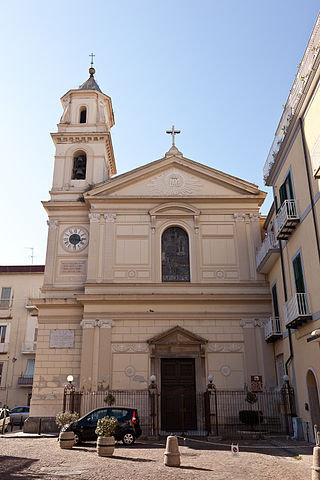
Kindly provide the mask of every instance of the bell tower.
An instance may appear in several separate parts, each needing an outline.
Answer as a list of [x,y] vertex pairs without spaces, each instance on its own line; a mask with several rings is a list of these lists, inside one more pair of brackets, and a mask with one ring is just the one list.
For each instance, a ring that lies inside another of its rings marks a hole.
[[111,98],[102,92],[94,78],[95,70],[92,66],[89,70],[90,77],[77,89],[70,90],[60,99],[64,110],[58,125],[58,132],[51,135],[56,148],[53,182],[51,193],[51,200],[58,201],[77,201],[85,191],[106,180],[116,173],[116,169],[110,130],[114,124],[114,119]]

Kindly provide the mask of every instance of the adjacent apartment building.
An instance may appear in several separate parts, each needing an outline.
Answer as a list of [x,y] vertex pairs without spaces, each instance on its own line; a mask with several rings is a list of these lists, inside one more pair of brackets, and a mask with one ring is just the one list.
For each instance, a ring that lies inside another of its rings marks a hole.
[[0,266],[0,387],[0,407],[6,404],[11,408],[18,405],[30,405],[37,339],[37,309],[27,301],[29,297],[38,297],[43,278],[44,266],[40,265],[25,265],[23,266]]
[[283,111],[264,169],[265,184],[273,188],[274,201],[264,225],[265,239],[257,253],[257,271],[267,275],[272,295],[273,313],[265,326],[265,340],[270,343],[274,341],[274,351],[279,385],[288,380],[295,389],[298,433],[306,438],[312,439],[314,424],[320,424],[319,390],[320,372],[320,202],[320,39],[320,15],[316,22]]

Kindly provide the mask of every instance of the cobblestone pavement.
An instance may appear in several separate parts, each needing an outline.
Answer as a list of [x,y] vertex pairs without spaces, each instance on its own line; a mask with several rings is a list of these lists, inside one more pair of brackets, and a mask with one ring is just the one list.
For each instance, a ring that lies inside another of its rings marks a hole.
[[163,462],[166,442],[158,441],[139,441],[132,447],[125,447],[121,444],[117,444],[113,458],[98,457],[93,443],[88,443],[70,450],[61,450],[56,438],[11,438],[5,436],[0,439],[0,480],[56,480],[60,478],[85,480],[116,479],[123,480],[138,479],[153,480],[188,479],[241,480],[311,480],[312,447],[304,442],[260,441],[240,442],[239,447],[240,451],[238,456],[233,456],[226,441],[222,445],[191,441],[180,442],[181,468],[166,467]]

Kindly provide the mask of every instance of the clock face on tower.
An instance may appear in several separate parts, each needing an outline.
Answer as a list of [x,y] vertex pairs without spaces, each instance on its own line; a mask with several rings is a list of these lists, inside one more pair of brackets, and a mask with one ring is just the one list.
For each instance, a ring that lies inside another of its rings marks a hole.
[[62,237],[62,241],[63,245],[67,250],[76,252],[82,250],[87,246],[88,242],[88,232],[84,229],[77,227],[71,227],[64,231]]

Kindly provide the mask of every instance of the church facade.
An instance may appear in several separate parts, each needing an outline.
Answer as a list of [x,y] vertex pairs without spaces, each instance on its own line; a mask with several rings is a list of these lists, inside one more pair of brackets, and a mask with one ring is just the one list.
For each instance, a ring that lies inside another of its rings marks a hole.
[[73,375],[75,387],[82,391],[147,389],[151,375],[155,375],[161,402],[177,403],[170,393],[169,384],[177,383],[188,396],[204,392],[210,375],[218,389],[241,390],[257,375],[262,379],[263,388],[271,389],[277,385],[272,346],[264,341],[264,319],[271,316],[271,299],[269,287],[264,275],[257,272],[255,261],[256,245],[261,243],[260,208],[266,194],[250,183],[184,157],[174,144],[162,158],[117,177],[110,131],[114,123],[111,99],[100,90],[91,67],[89,79],[77,89],[71,90],[62,97],[63,113],[56,133],[52,134],[56,149],[53,183],[49,201],[42,202],[48,214],[48,238],[46,264],[41,298],[31,300],[38,310],[38,337],[31,406],[31,418],[52,417],[62,408],[63,390],[67,375]]

